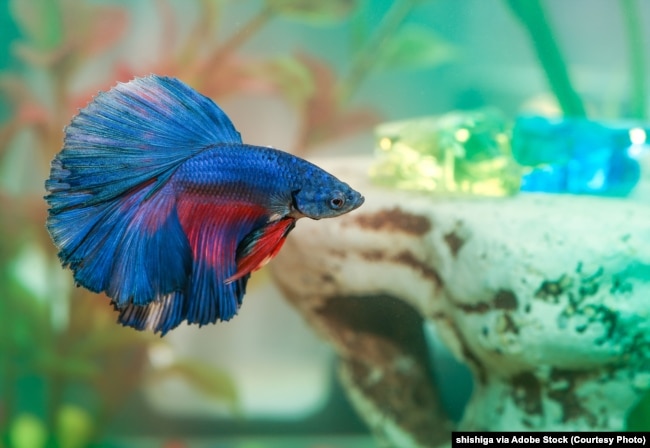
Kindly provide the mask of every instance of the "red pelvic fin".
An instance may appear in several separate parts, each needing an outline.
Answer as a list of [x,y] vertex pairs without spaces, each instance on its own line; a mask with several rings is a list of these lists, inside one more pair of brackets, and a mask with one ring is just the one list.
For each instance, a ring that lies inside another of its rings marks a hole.
[[260,228],[255,230],[245,237],[237,249],[237,270],[235,274],[226,279],[227,284],[237,280],[259,269],[276,256],[285,241],[288,234],[295,226],[295,219],[288,217],[275,221],[271,222]]

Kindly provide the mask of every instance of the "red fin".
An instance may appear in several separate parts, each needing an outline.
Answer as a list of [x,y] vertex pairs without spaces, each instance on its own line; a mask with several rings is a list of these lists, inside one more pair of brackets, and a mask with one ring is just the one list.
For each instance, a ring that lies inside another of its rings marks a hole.
[[263,227],[256,230],[247,235],[238,248],[237,253],[237,272],[225,281],[229,283],[239,279],[262,267],[278,254],[289,232],[294,228],[296,219],[292,218],[284,218],[269,223]]
[[226,283],[226,279],[236,274],[237,269],[236,258],[238,242],[244,240],[245,236],[267,219],[264,208],[251,204],[240,202],[210,201],[200,196],[185,195],[179,200],[178,209],[179,220],[188,238],[194,259],[192,273],[187,292],[187,322],[201,325],[219,320],[228,320],[237,313],[243,297],[247,278],[243,276],[238,277],[238,281]]

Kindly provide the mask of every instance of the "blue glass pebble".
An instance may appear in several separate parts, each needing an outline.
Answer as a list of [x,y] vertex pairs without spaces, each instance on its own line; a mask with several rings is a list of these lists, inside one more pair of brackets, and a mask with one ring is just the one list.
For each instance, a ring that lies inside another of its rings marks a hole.
[[[522,165],[527,168],[522,178],[521,191],[600,195],[605,196],[624,196],[630,193],[640,179],[640,166],[637,158],[648,149],[644,136],[650,131],[632,123],[607,123],[578,118],[551,118],[533,116],[518,118],[513,129],[512,146],[514,158]],[[632,142],[632,128],[643,137],[643,141]]]

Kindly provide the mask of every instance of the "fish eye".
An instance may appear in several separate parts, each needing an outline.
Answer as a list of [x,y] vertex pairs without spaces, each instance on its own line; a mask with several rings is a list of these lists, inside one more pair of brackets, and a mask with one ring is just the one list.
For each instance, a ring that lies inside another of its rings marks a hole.
[[341,208],[345,205],[345,198],[343,194],[339,192],[338,192],[330,199],[329,204],[331,209],[337,210]]

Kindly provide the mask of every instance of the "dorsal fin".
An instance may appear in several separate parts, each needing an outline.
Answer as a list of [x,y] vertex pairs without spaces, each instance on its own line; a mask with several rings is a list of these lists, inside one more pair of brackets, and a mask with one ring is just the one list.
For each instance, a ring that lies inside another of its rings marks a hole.
[[176,79],[152,75],[119,84],[108,92],[98,94],[90,104],[79,112],[65,131],[64,147],[54,160],[50,178],[45,184],[49,194],[46,198],[51,207],[51,213],[58,213],[73,206],[88,206],[112,199],[143,183],[154,180],[161,185],[180,163],[216,143],[241,143],[241,138],[228,117],[213,101]]

